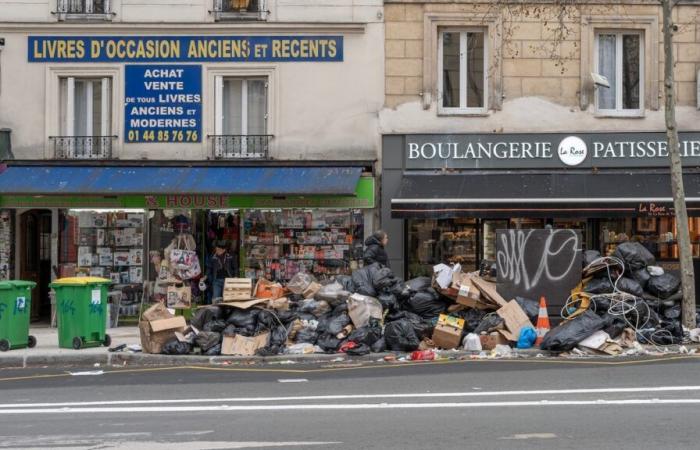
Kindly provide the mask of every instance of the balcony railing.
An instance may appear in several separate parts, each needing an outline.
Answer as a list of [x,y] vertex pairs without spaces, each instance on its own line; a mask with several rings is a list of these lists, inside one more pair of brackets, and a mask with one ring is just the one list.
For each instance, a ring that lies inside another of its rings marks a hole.
[[50,139],[52,143],[55,158],[60,159],[112,159],[113,142],[118,136],[51,136]]
[[267,159],[269,154],[269,143],[272,135],[211,135],[208,137],[212,140],[213,154],[214,158],[219,159]]
[[267,16],[267,4],[266,0],[213,0],[213,12],[216,20],[224,21],[225,20],[266,20]]
[[92,19],[110,20],[112,15],[111,6],[111,0],[58,0],[57,5],[57,12],[60,20],[73,19],[79,19],[83,18]]

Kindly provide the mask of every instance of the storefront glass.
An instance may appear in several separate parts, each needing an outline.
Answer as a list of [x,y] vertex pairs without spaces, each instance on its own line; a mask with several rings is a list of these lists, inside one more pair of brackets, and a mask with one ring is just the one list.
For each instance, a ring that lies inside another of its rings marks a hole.
[[477,267],[477,219],[458,219],[432,220],[434,219],[408,220],[408,266],[409,278],[420,276],[432,276],[434,265],[440,263],[459,263],[470,270]]

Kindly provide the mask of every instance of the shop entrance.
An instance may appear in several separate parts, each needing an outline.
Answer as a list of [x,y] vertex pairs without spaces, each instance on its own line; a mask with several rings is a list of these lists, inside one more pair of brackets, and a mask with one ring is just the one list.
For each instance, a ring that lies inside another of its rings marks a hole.
[[51,310],[48,288],[51,278],[51,220],[52,214],[50,210],[34,209],[21,213],[19,221],[19,243],[20,265],[19,276],[21,280],[37,282],[37,287],[32,291],[31,319],[35,321],[50,318]]

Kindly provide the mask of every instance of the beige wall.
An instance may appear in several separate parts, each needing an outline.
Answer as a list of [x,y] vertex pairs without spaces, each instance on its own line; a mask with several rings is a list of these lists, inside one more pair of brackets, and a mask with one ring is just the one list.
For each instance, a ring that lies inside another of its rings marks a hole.
[[[121,159],[143,159],[190,160],[205,159],[212,153],[206,137],[201,144],[123,144],[124,64],[104,64],[28,63],[27,58],[27,37],[31,35],[194,35],[198,36],[262,34],[275,35],[344,35],[344,61],[307,63],[203,63],[203,135],[214,134],[213,73],[219,70],[260,71],[271,74],[268,134],[273,134],[270,153],[275,159],[375,159],[379,147],[378,114],[383,104],[383,8],[381,0],[366,0],[360,3],[352,0],[335,0],[331,3],[318,0],[269,0],[275,14],[267,22],[225,23],[209,23],[210,0],[172,0],[157,2],[137,0],[114,0],[116,14],[114,23],[57,23],[46,11],[55,9],[55,0],[42,6],[27,0],[16,0],[9,6],[0,8],[0,36],[6,39],[5,48],[0,53],[0,127],[12,128],[13,151],[17,159],[37,159],[53,157],[48,137],[57,134],[58,123],[57,110],[58,94],[51,81],[57,70],[96,71],[104,70],[114,74],[114,109],[113,130],[118,137],[114,154]],[[188,17],[201,22],[197,24],[123,23],[127,18],[159,21],[162,16],[173,22]],[[152,11],[136,13],[136,7],[157,7],[158,14]],[[195,15],[191,8],[202,10]]]
[[[539,5],[544,11],[538,18],[533,13],[533,6],[504,9],[487,2],[462,1],[432,2],[387,0],[385,4],[386,52],[385,107],[381,115],[381,133],[424,132],[462,132],[609,130],[623,129],[630,130],[663,129],[663,115],[657,105],[663,106],[662,92],[663,58],[660,8],[647,1],[625,2],[624,6],[597,6],[568,11],[563,17],[564,29],[557,20],[560,8],[550,9]],[[450,22],[452,26],[461,23],[499,30],[500,39],[491,40],[489,50],[492,59],[489,75],[495,97],[489,104],[490,113],[476,116],[440,117],[437,111],[437,85],[426,80],[426,69],[434,79],[437,75],[437,67],[430,63],[430,55],[425,51],[436,52],[437,48],[427,34],[431,17]],[[590,78],[592,53],[592,30],[608,26],[627,28],[645,28],[649,46],[656,46],[653,52],[647,47],[646,110],[642,118],[625,119],[596,117],[593,105],[593,86]],[[700,28],[697,24],[700,10],[699,6],[677,6],[675,13],[681,30],[675,35],[676,71],[679,122],[684,129],[700,129],[700,116],[696,108],[696,78],[700,63]],[[557,30],[567,30],[557,38]],[[659,56],[652,59],[652,52]]]

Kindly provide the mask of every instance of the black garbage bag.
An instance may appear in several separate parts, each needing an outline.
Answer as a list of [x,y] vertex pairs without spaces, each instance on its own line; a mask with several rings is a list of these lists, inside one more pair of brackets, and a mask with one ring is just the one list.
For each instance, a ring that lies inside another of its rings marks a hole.
[[221,354],[221,344],[218,344],[210,348],[203,353],[206,356],[216,356]]
[[350,341],[356,342],[358,344],[365,344],[369,346],[373,345],[375,342],[381,338],[381,328],[377,326],[368,326],[359,328],[350,333],[347,338]]
[[332,353],[337,352],[341,344],[341,340],[337,339],[334,335],[326,334],[322,334],[317,338],[316,345],[320,346],[325,352]]
[[635,296],[636,297],[642,297],[644,293],[643,289],[639,283],[636,280],[624,277],[619,279],[616,286],[619,291],[625,292]]
[[298,314],[295,312],[288,310],[284,311],[276,311],[277,316],[280,321],[286,324],[295,320],[298,319]]
[[313,320],[317,320],[317,317],[312,314],[308,313],[297,312],[298,319],[303,320],[309,321]]
[[532,323],[535,324],[537,323],[537,319],[539,315],[539,303],[534,300],[522,297],[516,296],[515,300],[517,303],[526,314]]
[[370,270],[371,266],[367,266],[353,271],[352,276],[352,280],[355,286],[355,292],[360,294],[370,296],[375,298],[377,294],[373,286],[372,282],[372,278]]
[[666,308],[663,313],[663,316],[667,319],[677,319],[681,317],[681,305],[674,305],[674,306]]
[[220,333],[226,328],[227,324],[227,322],[223,320],[213,320],[204,324],[203,331],[210,332],[215,332]]
[[318,324],[316,330],[319,334],[322,333],[326,333],[331,320],[334,318],[331,313],[327,313],[322,315],[317,318]]
[[380,303],[381,303],[384,310],[393,311],[397,311],[400,307],[397,298],[394,294],[390,293],[380,293],[377,298]]
[[345,327],[351,323],[351,320],[348,314],[344,313],[332,318],[328,323],[326,330],[329,334],[336,335],[340,333]]
[[403,319],[389,323],[385,326],[384,337],[387,348],[390,350],[407,352],[416,350],[420,344],[420,340],[411,322],[405,319]]
[[200,330],[202,330],[206,323],[214,320],[218,320],[223,318],[223,313],[222,308],[215,305],[206,306],[197,308],[190,321],[191,325]]
[[647,287],[650,293],[657,296],[662,299],[666,299],[668,298],[678,291],[681,286],[681,282],[675,275],[668,273],[664,273],[663,275],[657,276],[652,276],[649,281]]
[[683,329],[680,320],[662,320],[659,325],[661,329],[668,331],[672,335],[676,338],[683,339]]
[[306,343],[315,344],[317,340],[318,336],[316,331],[309,328],[305,328],[298,331],[296,337],[296,343]]
[[234,308],[227,320],[227,324],[232,324],[239,328],[247,328],[252,326],[254,329],[257,322],[257,317],[260,310],[256,309],[251,309],[245,310]]
[[[407,311],[403,310],[398,310],[396,311],[390,311],[386,314],[385,319],[387,323],[405,318],[406,316]],[[700,309],[699,307],[698,314],[700,314]]]
[[286,327],[282,326],[283,325],[279,325],[271,329],[271,332],[269,341],[269,345],[274,347],[275,346],[280,347],[284,345],[287,340],[288,334]]
[[464,330],[468,333],[474,332],[481,322],[486,314],[486,312],[482,310],[472,308],[464,311],[461,316],[465,321],[465,325]]
[[267,329],[271,329],[279,322],[277,322],[273,313],[269,311],[263,310],[259,310],[257,317],[258,327],[259,330]]
[[161,353],[169,355],[185,355],[191,353],[191,345],[185,342],[179,342],[176,337],[164,343]]
[[592,297],[591,300],[592,309],[599,315],[606,315],[610,307],[611,303],[610,299],[605,297]]
[[587,250],[583,252],[583,267],[586,267],[601,257],[601,253],[599,251],[595,250]]
[[402,319],[408,320],[412,325],[420,340],[421,339],[431,336],[434,329],[434,325],[432,320],[425,320],[420,316],[416,314],[409,311],[405,311]]
[[583,291],[590,294],[597,294],[614,293],[614,287],[609,277],[605,276],[605,277],[591,279],[587,284],[583,286]]
[[206,331],[201,331],[195,338],[195,344],[202,349],[203,352],[208,350],[216,345],[221,343],[222,336],[220,332]]
[[369,272],[371,276],[372,284],[375,290],[378,291],[391,288],[395,282],[396,278],[393,272],[389,267],[383,266],[378,263],[374,263],[369,266]]
[[386,343],[384,337],[382,337],[376,341],[371,347],[371,351],[374,353],[380,353],[386,351]]
[[481,322],[474,331],[475,334],[479,335],[483,332],[489,333],[501,327],[504,322],[503,318],[494,313],[492,313],[485,316]]
[[236,334],[240,334],[240,331],[245,329],[240,329],[235,326],[236,325],[230,324],[226,326],[226,328],[220,333],[224,336],[232,336]]
[[371,351],[370,347],[366,344],[362,343],[346,351],[346,354],[352,356],[360,356],[369,354]]
[[643,245],[638,242],[633,242],[632,241],[622,243],[617,246],[613,255],[623,261],[625,265],[625,271],[633,272],[651,265],[654,265],[656,261],[654,257]]
[[479,268],[479,277],[490,277],[496,280],[497,276],[497,264],[495,261],[485,259],[481,261]]
[[413,279],[409,280],[405,283],[409,290],[413,292],[419,292],[424,291],[430,287],[431,289],[432,279],[428,277],[418,277]]
[[418,292],[412,295],[410,299],[406,303],[406,308],[425,319],[431,319],[446,311],[449,305],[432,293],[428,291]]
[[607,324],[603,329],[613,340],[619,337],[627,326],[623,319],[617,316],[612,316],[606,313],[603,317]]
[[347,275],[337,275],[334,280],[340,283],[344,290],[349,292],[351,293],[355,293],[356,289],[356,287],[351,276]]
[[651,276],[646,268],[643,268],[632,272],[632,278],[638,282],[642,289],[646,289]]
[[266,356],[274,356],[280,353],[281,351],[281,347],[276,345],[268,345],[268,346],[260,348],[256,350],[256,355],[265,357]]
[[331,313],[332,316],[335,317],[341,314],[346,313],[346,315],[348,311],[348,307],[347,302],[343,302],[334,308]]
[[555,351],[568,351],[572,349],[581,341],[601,329],[606,325],[606,320],[597,315],[589,310],[569,321],[567,321],[552,329],[545,335],[540,349]]

